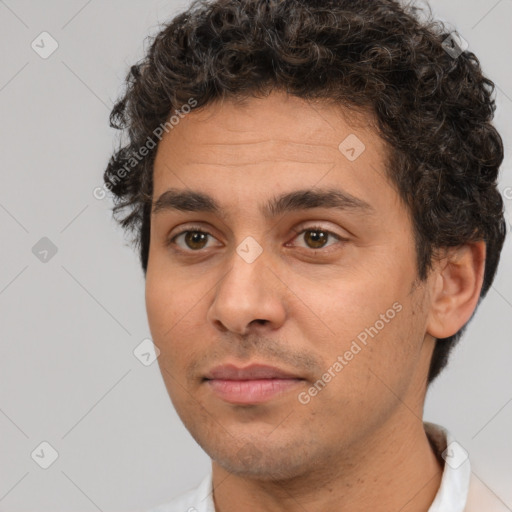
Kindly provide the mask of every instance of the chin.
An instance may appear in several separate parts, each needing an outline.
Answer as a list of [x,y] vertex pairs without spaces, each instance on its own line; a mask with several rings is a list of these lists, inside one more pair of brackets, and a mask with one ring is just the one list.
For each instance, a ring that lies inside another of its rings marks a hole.
[[263,448],[260,450],[251,443],[247,443],[237,452],[228,454],[222,453],[209,454],[213,461],[231,474],[252,479],[264,481],[272,481],[287,480],[298,477],[303,474],[307,474],[308,470],[308,465],[303,455],[296,457],[288,451],[288,453],[280,453],[274,449]]

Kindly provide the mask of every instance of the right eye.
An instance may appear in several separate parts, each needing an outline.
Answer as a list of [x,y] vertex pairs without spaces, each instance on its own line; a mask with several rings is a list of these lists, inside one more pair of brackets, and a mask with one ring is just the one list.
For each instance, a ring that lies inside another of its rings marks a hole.
[[[196,252],[207,247],[208,237],[213,237],[211,234],[198,227],[189,227],[174,235],[166,241],[166,246],[174,245],[178,247],[178,250],[186,252]],[[185,246],[177,242],[181,239]]]

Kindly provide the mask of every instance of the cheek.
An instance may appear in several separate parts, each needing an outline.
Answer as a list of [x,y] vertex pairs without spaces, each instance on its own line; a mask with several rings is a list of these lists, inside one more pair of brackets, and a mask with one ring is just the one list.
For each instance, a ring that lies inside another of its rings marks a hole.
[[[304,308],[304,312],[297,311],[292,316],[308,330],[308,337],[312,336],[314,332],[326,334],[336,346],[340,345],[341,348],[360,333],[372,327],[378,321],[378,331],[388,330],[395,317],[400,316],[398,310],[407,295],[407,287],[388,278],[388,274],[379,277],[375,274],[354,273],[350,274],[344,273],[343,277],[329,282],[324,281],[319,285],[310,281],[303,280],[294,287],[301,291],[299,308]],[[383,314],[385,319],[380,319]]]
[[[413,318],[409,304],[395,303],[382,310],[387,323],[379,317],[380,311],[375,315],[373,309],[354,316],[349,325],[341,319],[334,327],[336,335],[332,336],[329,343],[324,344],[321,348],[324,373],[317,376],[318,380],[305,391],[308,396],[302,395],[301,399],[310,399],[309,404],[304,406],[304,414],[316,414],[316,421],[325,425],[325,429],[330,431],[332,435],[348,436],[359,428],[361,433],[383,423],[392,411],[407,399],[410,386],[414,379],[420,355],[419,348],[421,344],[418,329],[413,330]],[[340,411],[344,411],[343,423],[332,421],[333,415],[337,415]]]
[[204,285],[190,283],[176,278],[171,279],[165,278],[167,273],[148,272],[146,278],[146,286],[145,297],[148,322],[153,340],[161,352],[158,360],[162,370],[162,374],[168,385],[174,387],[172,378],[166,373],[164,368],[184,386],[186,377],[185,370],[188,364],[198,357],[195,351],[202,338],[197,336],[198,330],[198,315],[207,315],[203,310],[204,304],[200,299],[204,299]]
[[176,332],[179,332],[194,314],[195,309],[199,304],[204,293],[201,287],[187,279],[180,278],[179,271],[172,271],[168,269],[158,269],[155,265],[150,269],[148,265],[145,289],[145,301],[149,325],[153,336],[163,342],[174,337]]
[[380,275],[376,272],[364,275],[360,273],[351,275],[323,287],[302,286],[301,300],[315,312],[314,317],[305,309],[303,314],[297,311],[294,316],[297,320],[304,337],[322,360],[326,377],[334,383],[327,386],[334,393],[322,392],[325,398],[335,400],[364,400],[360,390],[365,389],[369,395],[377,395],[385,391],[377,376],[394,387],[400,388],[400,381],[410,375],[415,365],[422,339],[421,324],[421,305],[417,304],[413,307],[409,276],[395,278],[388,273]]
[[148,272],[146,277],[145,296],[146,311],[149,325],[153,338],[159,345],[166,331],[174,321],[173,317],[176,312],[173,306],[170,293],[166,293],[167,288],[162,279],[154,278],[155,274]]

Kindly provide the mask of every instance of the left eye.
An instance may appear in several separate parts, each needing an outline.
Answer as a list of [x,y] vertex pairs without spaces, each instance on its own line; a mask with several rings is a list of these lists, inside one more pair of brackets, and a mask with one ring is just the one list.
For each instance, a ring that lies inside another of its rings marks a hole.
[[[302,237],[306,244],[306,248],[315,249],[321,249],[326,247],[326,243],[329,238],[333,238],[339,241],[345,240],[333,232],[327,230],[320,227],[309,227],[298,232],[297,238]],[[328,246],[333,244],[329,244]]]

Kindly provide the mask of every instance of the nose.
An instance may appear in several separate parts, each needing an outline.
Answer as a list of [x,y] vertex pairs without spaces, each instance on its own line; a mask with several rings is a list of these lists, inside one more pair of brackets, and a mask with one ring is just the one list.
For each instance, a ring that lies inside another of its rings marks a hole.
[[207,321],[223,332],[228,331],[241,335],[246,335],[252,330],[261,330],[263,325],[266,330],[278,329],[284,322],[286,317],[286,309],[284,301],[285,287],[271,268],[270,258],[265,258],[265,251],[254,261],[250,263],[244,260],[238,253],[234,251],[227,271],[216,285],[213,301],[207,313]]

